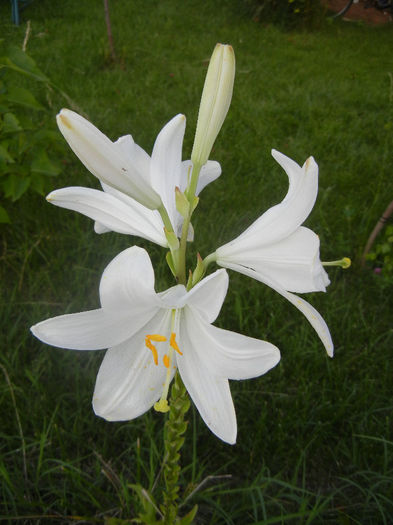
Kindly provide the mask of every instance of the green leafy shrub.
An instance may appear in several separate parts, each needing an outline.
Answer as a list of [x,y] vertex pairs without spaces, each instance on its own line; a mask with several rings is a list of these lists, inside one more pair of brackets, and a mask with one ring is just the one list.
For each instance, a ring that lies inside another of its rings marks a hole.
[[[0,193],[2,200],[8,199],[12,201],[18,200],[28,189],[43,194],[49,189],[48,178],[58,175],[62,168],[51,157],[51,153],[63,147],[59,133],[54,130],[51,122],[53,118],[52,113],[46,102],[42,103],[35,96],[36,91],[42,96],[51,89],[49,80],[39,69],[33,59],[15,45],[0,53]],[[10,222],[10,218],[4,206],[0,204],[0,222]],[[29,84],[23,79],[29,79]]]
[[247,8],[254,20],[262,22],[275,22],[288,28],[295,27],[299,27],[310,28],[316,26],[323,18],[325,12],[325,8],[321,4],[320,0],[243,0]]

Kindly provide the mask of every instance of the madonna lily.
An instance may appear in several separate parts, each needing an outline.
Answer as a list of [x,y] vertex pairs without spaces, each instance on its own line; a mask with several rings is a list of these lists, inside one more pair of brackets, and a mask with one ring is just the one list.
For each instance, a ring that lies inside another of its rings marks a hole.
[[274,289],[298,308],[306,317],[317,332],[323,343],[329,356],[333,357],[333,344],[327,325],[321,316],[310,304],[291,292],[301,293],[325,290],[330,281],[319,259],[319,238],[312,230],[301,226],[311,211],[316,200],[318,188],[318,166],[311,156],[302,167],[278,151],[272,150],[272,155],[287,173],[289,180],[289,189],[286,196],[282,202],[268,210],[240,235],[236,239],[217,249],[210,259],[215,259],[218,265],[237,271],[262,282]]
[[226,270],[219,270],[205,278],[189,291],[181,284],[160,293],[154,291],[154,273],[147,251],[134,246],[120,253],[106,268],[100,282],[101,309],[64,315],[43,321],[32,327],[33,334],[43,342],[62,348],[82,350],[108,349],[98,373],[93,399],[93,407],[96,414],[110,421],[130,420],[142,414],[154,405],[156,410],[164,412],[169,409],[167,399],[169,385],[177,369],[202,418],[213,433],[230,444],[235,442],[237,429],[235,412],[227,379],[244,379],[262,375],[277,364],[280,358],[279,350],[269,343],[212,326],[219,313],[227,291],[228,279]]
[[[168,245],[164,230],[164,226],[180,235],[183,219],[176,208],[175,191],[177,187],[183,192],[186,188],[192,165],[190,161],[181,161],[183,139],[186,121],[184,115],[178,115],[165,125],[157,137],[151,157],[133,141],[131,135],[123,136],[113,143],[84,118],[71,111],[62,109],[58,117],[58,125],[74,151],[90,171],[100,179],[103,191],[81,187],[71,187],[55,190],[46,197],[52,204],[79,212],[95,220],[95,232],[100,233],[111,231],[139,236],[163,246]],[[210,161],[202,168],[197,189],[197,194],[209,183],[217,178],[221,173],[220,164],[214,161]],[[139,187],[140,181],[144,191],[160,197],[158,205],[147,202],[129,188],[128,181]],[[162,210],[168,217],[169,223],[164,224]],[[72,123],[71,132],[69,125],[64,123]],[[125,171],[121,171],[123,166],[127,167]]]

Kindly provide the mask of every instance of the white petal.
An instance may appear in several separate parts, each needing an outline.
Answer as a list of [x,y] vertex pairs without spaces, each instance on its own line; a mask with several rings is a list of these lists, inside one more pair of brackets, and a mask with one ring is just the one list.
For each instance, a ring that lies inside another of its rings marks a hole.
[[225,270],[217,270],[217,271],[209,275],[202,280],[188,292],[186,299],[187,304],[198,312],[207,322],[211,323],[215,321],[220,311],[226,295],[228,287],[228,276]]
[[230,444],[234,444],[236,440],[237,428],[235,411],[227,379],[212,374],[209,369],[202,364],[198,356],[193,349],[185,329],[181,325],[181,332],[179,340],[179,346],[183,352],[183,356],[177,356],[177,362],[180,374],[185,386],[198,410],[202,418],[208,427],[217,437]]
[[148,182],[150,183],[150,156],[138,145],[134,141],[131,135],[127,135],[119,138],[114,144],[114,145],[118,150],[127,160],[129,164],[133,166],[138,173]]
[[[206,164],[202,166],[199,177],[196,190],[196,195],[199,195],[202,190],[210,183],[217,179],[221,174],[221,168],[220,164],[216,161],[211,161],[209,160]],[[184,192],[188,184],[188,179],[190,171],[192,164],[191,160],[187,160],[182,162],[182,173],[180,189]]]
[[[149,209],[140,204],[136,201],[124,195],[122,200],[108,193],[90,188],[78,187],[69,187],[54,191],[47,196],[47,200],[54,205],[79,212],[100,223],[102,226],[98,228],[98,232],[108,231],[108,229],[119,233],[139,236],[166,247],[167,243],[163,230],[163,224],[159,214],[155,211]],[[129,200],[125,203],[124,198]]]
[[147,207],[155,210],[162,204],[159,196],[145,179],[110,140],[91,123],[73,111],[62,109],[56,119],[61,132],[76,155],[91,173],[104,182],[131,196]]
[[106,353],[97,377],[93,399],[93,407],[96,414],[110,421],[130,420],[137,417],[147,411],[161,396],[167,370],[162,362],[163,354],[167,353],[168,343],[164,342],[155,343],[158,354],[158,365],[154,364],[152,353],[145,345],[145,336],[156,332],[169,338],[170,334],[170,311],[160,311],[152,320],[130,339],[119,345],[109,349]]
[[334,346],[328,326],[317,310],[307,302],[298,296],[286,291],[276,289],[279,293],[299,309],[304,314],[319,336],[326,350],[329,357],[333,357],[334,353]]
[[262,282],[276,291],[284,297],[300,310],[305,316],[313,327],[322,341],[329,356],[333,358],[334,347],[328,327],[325,321],[315,308],[298,296],[286,291],[277,284],[268,279],[263,277],[250,268],[232,263],[227,263],[225,267],[241,273]]
[[[186,306],[184,314],[185,327],[192,349],[204,365],[212,374],[231,379],[246,379],[260,376],[264,374],[278,363],[280,359],[280,352],[275,346],[267,342],[215,327],[206,322],[191,308]],[[186,347],[185,352],[190,351]]]
[[318,167],[312,156],[307,160],[302,168],[283,154],[273,150],[272,153],[274,157],[286,171],[289,179],[289,189],[287,195],[281,203],[269,209],[238,237],[223,247],[228,254],[233,250],[244,252],[256,245],[260,247],[278,242],[293,233],[304,221],[311,211],[316,199],[318,188]]
[[175,204],[175,188],[180,187],[182,146],[185,129],[186,120],[184,115],[179,114],[166,124],[157,137],[154,146],[151,159],[151,169],[150,174],[152,186],[160,196],[174,227],[178,219],[177,218],[178,213]]
[[145,250],[139,247],[133,246],[123,251],[114,258],[109,264],[104,271],[100,283],[100,296],[102,308],[117,311],[120,313],[126,311],[132,312],[133,318],[137,316],[143,318],[150,310],[152,318],[160,307],[160,303],[154,290],[154,273],[149,256]]
[[225,247],[217,249],[217,263],[222,266],[226,266],[225,261],[252,269],[260,276],[261,280],[267,279],[275,282],[286,290],[299,293],[318,291],[325,291],[329,280],[319,258],[319,237],[308,228],[300,227],[288,237],[276,243],[265,246],[256,245],[246,251],[231,250]]
[[108,233],[109,232],[114,231],[112,230],[104,225],[105,224],[100,223],[97,221],[95,221],[94,225],[94,229],[95,233],[100,234]]
[[98,309],[84,312],[63,315],[45,320],[31,327],[32,333],[39,339],[45,343],[54,346],[62,348],[78,350],[91,350],[104,349],[124,341],[132,335],[132,325],[126,315],[119,315],[115,312],[105,311],[102,309]]

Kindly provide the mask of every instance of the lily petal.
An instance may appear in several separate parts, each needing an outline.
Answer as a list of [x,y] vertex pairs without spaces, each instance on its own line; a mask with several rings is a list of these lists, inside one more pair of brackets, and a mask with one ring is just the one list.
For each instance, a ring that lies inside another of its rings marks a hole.
[[217,263],[221,266],[227,267],[226,262],[252,269],[260,276],[260,280],[271,280],[279,284],[283,289],[294,292],[301,293],[317,291],[325,291],[327,286],[330,282],[319,258],[319,248],[320,244],[319,237],[310,229],[300,226],[294,233],[278,242],[267,246],[261,245],[250,246],[248,250],[242,252],[237,245],[230,246],[226,245],[217,250]]
[[[124,234],[135,235],[146,239],[165,247],[167,246],[167,241],[164,234],[162,221],[158,213],[145,207],[124,194],[121,200],[109,193],[89,188],[81,187],[68,187],[51,192],[47,197],[47,200],[54,205],[79,212],[99,223],[94,229],[99,232],[113,231]],[[125,199],[129,200],[126,204]]]
[[162,362],[162,357],[165,351],[160,346],[166,347],[165,343],[157,343],[157,350],[159,357],[158,365],[154,364],[152,353],[145,345],[145,336],[158,330],[158,333],[170,335],[170,312],[161,311],[147,324],[140,329],[133,337],[107,351],[98,373],[93,398],[93,409],[98,416],[110,421],[132,420],[145,412],[160,398],[167,370]]
[[100,180],[126,193],[148,208],[157,209],[161,204],[161,199],[148,182],[128,161],[116,145],[91,123],[76,113],[64,108],[57,116],[58,127],[71,148],[88,170]]
[[280,352],[275,346],[267,342],[215,327],[203,320],[192,308],[187,306],[185,310],[185,327],[192,349],[210,372],[216,375],[230,379],[246,379],[263,375],[276,365],[280,359]]
[[285,198],[281,203],[269,209],[243,232],[240,236],[226,245],[229,248],[233,248],[239,251],[244,251],[255,244],[261,247],[278,242],[292,234],[304,221],[311,211],[316,200],[318,189],[318,167],[312,156],[307,160],[302,168],[289,158],[273,149],[272,156],[277,160],[287,173],[289,180],[289,189]]
[[119,312],[128,311],[128,315],[132,314],[132,320],[139,316],[144,317],[148,311],[152,312],[151,317],[159,310],[160,304],[154,289],[154,284],[155,280],[153,267],[148,254],[145,250],[136,246],[133,246],[123,251],[114,258],[105,269],[101,278],[100,285],[100,296],[102,308]]
[[32,333],[44,343],[61,348],[77,350],[95,350],[104,349],[114,345],[118,344],[131,336],[133,329],[130,323],[129,315],[119,316],[117,312],[104,311],[103,308],[79,313],[63,315],[45,320],[31,327]]
[[189,337],[187,331],[181,326],[181,332],[180,339],[182,347],[186,349],[183,356],[177,356],[177,362],[180,374],[185,386],[198,410],[202,418],[208,427],[217,437],[230,444],[236,443],[237,425],[235,411],[228,382],[227,379],[212,374],[210,370],[201,363],[199,357],[193,349],[192,342]]
[[[202,190],[209,184],[215,180],[220,176],[222,171],[220,165],[217,161],[213,161],[209,160],[206,164],[202,166],[199,176],[195,195],[199,195]],[[183,193],[187,186],[189,181],[188,180],[191,167],[192,169],[192,164],[191,160],[187,160],[182,162],[182,168],[181,183],[180,188]]]
[[237,264],[227,263],[226,268],[236,271],[259,281],[262,282],[276,291],[294,305],[303,313],[315,330],[320,338],[326,350],[329,357],[333,357],[334,351],[334,345],[327,324],[317,310],[307,302],[298,296],[283,289],[281,286],[267,278],[263,277],[250,268],[247,268]]
[[185,302],[197,311],[201,317],[209,323],[214,322],[219,314],[227,292],[229,279],[226,271],[222,269],[214,272],[206,277],[190,290],[185,298]]
[[146,181],[150,182],[150,156],[139,145],[135,143],[131,135],[127,135],[120,137],[117,141],[113,143],[114,146],[128,162],[130,165],[134,166],[135,170],[140,174],[141,174]]
[[175,232],[180,215],[176,210],[175,199],[175,188],[180,187],[181,169],[181,160],[183,139],[185,131],[186,119],[184,115],[179,114],[166,124],[159,133],[155,142],[151,158],[151,167],[150,174],[152,186],[160,196],[170,218]]

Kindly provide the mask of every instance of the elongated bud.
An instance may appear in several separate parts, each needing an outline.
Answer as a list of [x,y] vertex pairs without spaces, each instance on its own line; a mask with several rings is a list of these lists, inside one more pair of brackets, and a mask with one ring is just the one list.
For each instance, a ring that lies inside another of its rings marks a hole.
[[197,126],[191,158],[193,164],[201,166],[206,163],[209,157],[212,147],[226,117],[231,102],[235,72],[235,57],[233,49],[230,45],[217,44],[213,52],[208,69],[203,90],[198,117]]

